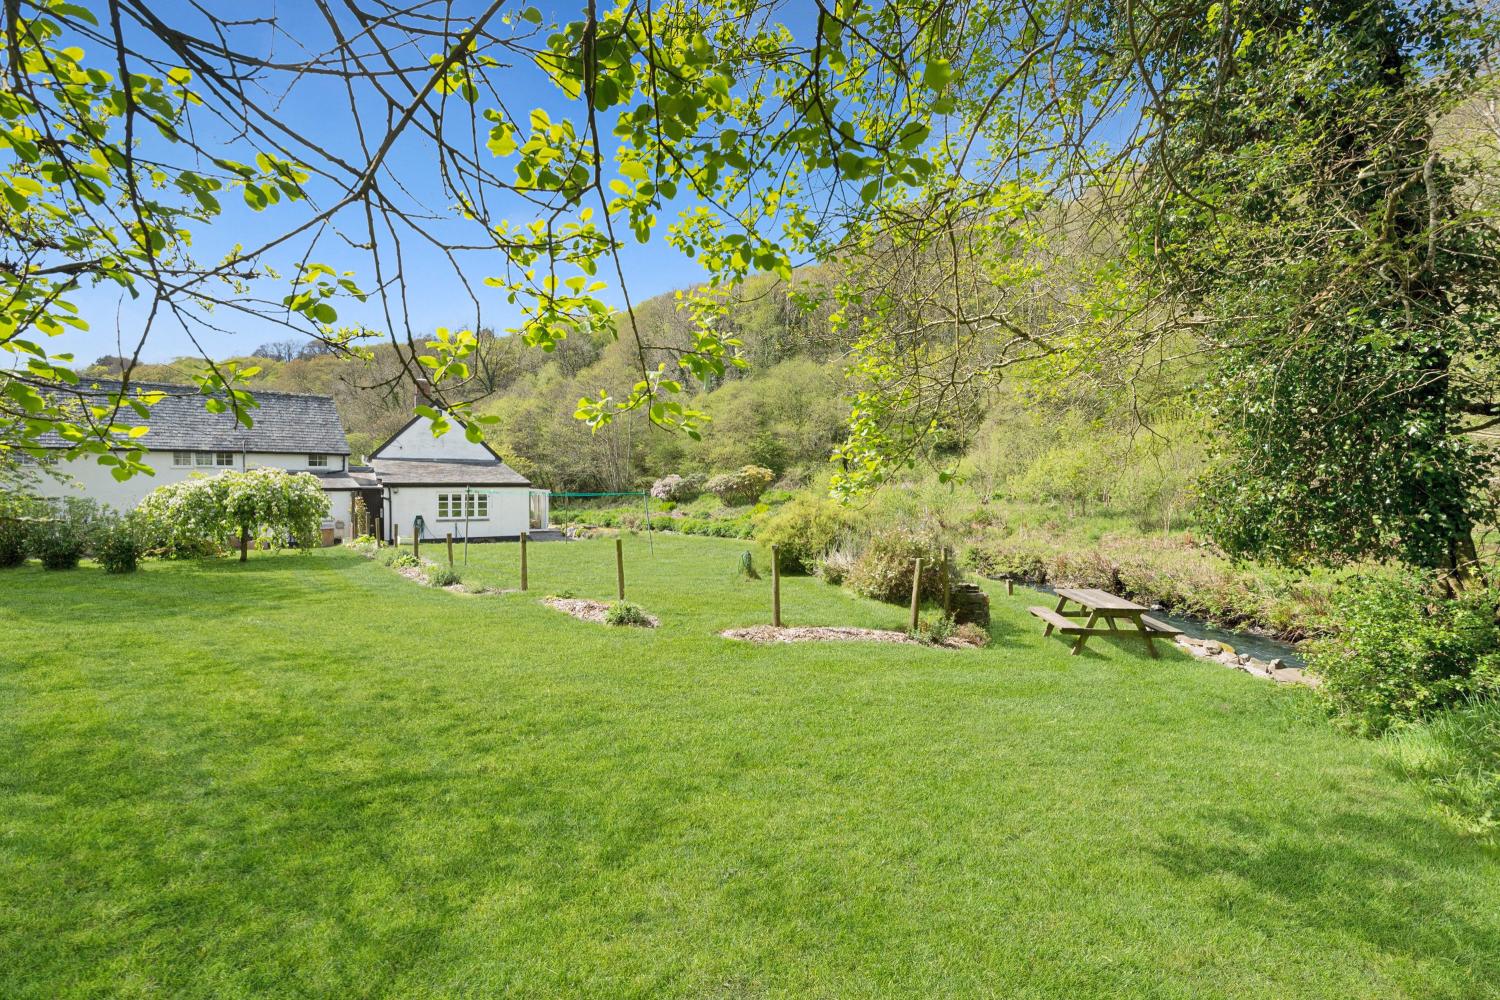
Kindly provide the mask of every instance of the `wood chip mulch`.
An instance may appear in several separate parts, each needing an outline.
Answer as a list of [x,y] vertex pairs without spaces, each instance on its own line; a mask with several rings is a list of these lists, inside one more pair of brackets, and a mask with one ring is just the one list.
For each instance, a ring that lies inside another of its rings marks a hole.
[[[779,627],[768,625],[758,625],[746,628],[725,630],[719,634],[726,638],[759,643],[779,643],[837,641],[870,642],[923,645],[900,631],[834,626],[817,626]],[[961,649],[976,648],[969,644],[954,639],[942,644],[948,648]]]
[[[592,600],[568,598],[546,598],[540,603],[570,615],[580,620],[607,625],[606,618],[610,605]],[[643,627],[655,628],[659,626],[659,618],[648,614],[649,625]]]
[[761,643],[783,643],[817,641],[855,641],[912,644],[916,643],[902,632],[851,627],[823,626],[779,627],[768,625],[758,625],[752,627],[726,630],[720,633],[725,638]]

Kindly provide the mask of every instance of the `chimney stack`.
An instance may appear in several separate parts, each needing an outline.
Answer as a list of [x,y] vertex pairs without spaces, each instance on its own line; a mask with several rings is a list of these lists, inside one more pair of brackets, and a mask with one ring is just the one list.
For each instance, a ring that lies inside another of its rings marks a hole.
[[433,388],[429,380],[423,375],[418,375],[414,381],[412,403],[413,407],[420,405],[431,405],[433,401]]

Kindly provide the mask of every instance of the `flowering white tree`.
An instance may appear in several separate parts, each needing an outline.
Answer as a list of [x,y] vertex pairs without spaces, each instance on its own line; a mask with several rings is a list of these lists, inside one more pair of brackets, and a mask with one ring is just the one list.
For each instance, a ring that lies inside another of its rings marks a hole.
[[276,544],[289,535],[305,546],[312,545],[321,522],[329,514],[329,500],[315,477],[305,473],[292,474],[277,468],[261,468],[244,471],[225,471],[211,477],[194,477],[156,489],[137,507],[146,525],[150,546],[171,557],[187,557],[218,552],[226,538],[238,535],[241,562],[246,561],[250,538],[264,536]]

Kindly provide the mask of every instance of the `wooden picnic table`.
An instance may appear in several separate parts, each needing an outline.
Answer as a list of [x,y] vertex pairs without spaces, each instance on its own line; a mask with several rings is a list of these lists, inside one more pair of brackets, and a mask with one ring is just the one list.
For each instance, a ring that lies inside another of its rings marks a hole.
[[[1050,635],[1055,630],[1064,635],[1076,636],[1071,652],[1074,656],[1080,653],[1089,637],[1093,635],[1110,635],[1121,638],[1140,639],[1145,643],[1149,655],[1155,658],[1159,655],[1153,643],[1153,638],[1173,638],[1181,631],[1145,614],[1151,609],[1101,590],[1089,588],[1060,588],[1055,591],[1058,600],[1054,609],[1038,606],[1031,607],[1027,610],[1046,624],[1043,636]],[[1132,622],[1134,629],[1120,629],[1120,621]],[[1070,602],[1079,605],[1079,610],[1071,611],[1065,610]],[[1102,618],[1106,627],[1096,627]],[[1086,622],[1078,622],[1079,618],[1087,618]]]

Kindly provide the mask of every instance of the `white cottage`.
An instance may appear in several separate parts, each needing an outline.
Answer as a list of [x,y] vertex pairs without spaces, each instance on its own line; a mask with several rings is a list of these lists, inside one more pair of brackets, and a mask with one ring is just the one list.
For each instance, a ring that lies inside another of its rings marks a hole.
[[[270,466],[315,475],[331,499],[330,517],[323,527],[326,542],[352,537],[355,497],[361,498],[386,541],[398,527],[402,538],[411,538],[415,528],[425,540],[441,539],[450,531],[457,539],[514,539],[524,532],[546,532],[550,516],[548,491],[536,489],[487,446],[469,442],[461,432],[434,439],[424,420],[414,419],[372,454],[370,467],[351,466],[345,432],[331,396],[255,390],[252,428],[238,424],[231,413],[209,413],[195,388],[168,384],[132,383],[133,388],[164,393],[147,418],[145,462],[156,472],[119,482],[90,455],[71,461],[60,457],[67,443],[55,435],[45,436],[40,443],[60,456],[48,466],[60,476],[40,475],[36,492],[45,497],[85,496],[122,511],[132,508],[156,487],[195,475]],[[97,383],[100,400],[118,384]],[[133,413],[125,413],[123,422],[139,420]]]
[[369,474],[382,490],[382,534],[389,541],[395,528],[403,539],[419,534],[425,540],[440,540],[450,533],[457,539],[516,539],[520,534],[547,531],[550,517],[550,491],[535,488],[486,444],[471,442],[459,431],[434,438],[424,418],[415,418],[371,454]]
[[[121,511],[131,509],[158,486],[224,470],[273,467],[316,475],[332,500],[330,518],[324,527],[338,539],[347,536],[352,498],[359,486],[348,473],[349,447],[332,397],[256,390],[257,408],[252,411],[253,427],[243,427],[231,413],[209,413],[203,396],[190,386],[131,382],[131,389],[164,394],[150,409],[147,432],[140,440],[148,449],[144,459],[155,475],[138,475],[120,483],[90,455],[71,460],[60,457],[67,443],[55,434],[44,435],[39,443],[59,456],[47,468],[60,475],[39,475],[35,492],[44,497],[85,496]],[[106,404],[105,394],[119,389],[118,383],[98,382],[98,405]],[[141,421],[138,416],[126,408],[119,421],[130,425]]]

